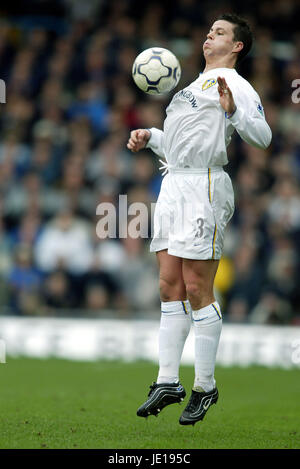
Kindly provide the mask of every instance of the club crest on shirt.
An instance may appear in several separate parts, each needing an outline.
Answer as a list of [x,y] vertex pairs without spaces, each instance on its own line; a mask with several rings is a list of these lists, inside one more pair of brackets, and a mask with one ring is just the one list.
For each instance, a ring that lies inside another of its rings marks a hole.
[[206,80],[202,86],[202,91],[203,91],[209,88],[217,83],[217,80],[215,79],[209,79],[207,80]]

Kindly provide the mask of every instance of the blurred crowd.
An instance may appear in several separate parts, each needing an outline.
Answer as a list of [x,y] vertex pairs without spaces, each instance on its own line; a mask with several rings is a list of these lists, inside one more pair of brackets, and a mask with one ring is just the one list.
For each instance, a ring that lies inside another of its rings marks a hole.
[[162,127],[166,107],[172,96],[152,98],[137,89],[131,78],[132,63],[139,52],[153,45],[169,48],[179,57],[182,69],[181,89],[195,79],[203,68],[202,45],[208,29],[216,17],[223,12],[234,11],[248,19],[255,33],[255,46],[237,71],[254,85],[261,98],[267,119],[273,131],[273,141],[267,152],[251,147],[235,135],[228,149],[229,163],[225,168],[234,183],[236,210],[226,234],[225,248],[215,283],[216,296],[222,305],[225,321],[282,324],[300,324],[300,107],[293,81],[300,78],[300,34],[297,23],[300,9],[297,0],[273,0],[219,1],[173,0],[171,9],[169,2],[126,0],[78,0],[42,1],[29,0],[22,8],[13,1],[0,11],[0,78],[6,83],[6,104],[0,104],[0,296],[1,314],[103,316],[108,312],[117,316],[131,317],[159,310],[158,281],[155,255],[149,253],[149,238],[99,236],[97,208],[103,201],[118,208],[120,194],[127,194],[128,203],[143,202],[149,207],[157,198],[162,178],[157,157],[148,150],[135,154],[128,151],[126,145],[130,130],[141,127]]

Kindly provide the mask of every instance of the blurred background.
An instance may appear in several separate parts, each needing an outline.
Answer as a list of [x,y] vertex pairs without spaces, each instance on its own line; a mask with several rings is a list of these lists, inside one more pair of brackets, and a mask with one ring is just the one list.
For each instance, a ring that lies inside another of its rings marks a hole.
[[232,178],[236,199],[236,211],[226,233],[225,248],[215,283],[217,297],[221,304],[226,322],[300,325],[300,105],[292,101],[292,82],[300,77],[300,33],[298,25],[300,6],[297,0],[198,1],[194,0],[153,1],[121,0],[28,0],[21,2],[12,0],[0,8],[0,77],[6,83],[6,103],[0,105],[0,315],[74,317],[102,317],[129,318],[159,316],[158,278],[155,255],[149,253],[150,238],[99,239],[96,233],[97,221],[96,208],[100,202],[109,202],[118,207],[119,194],[127,194],[128,202],[144,202],[149,206],[157,199],[162,178],[157,157],[148,150],[133,154],[125,147],[130,131],[140,127],[162,127],[165,108],[172,96],[154,98],[139,91],[132,81],[131,68],[136,55],[148,47],[159,46],[172,50],[180,60],[182,72],[179,90],[196,79],[203,67],[202,45],[210,26],[218,15],[225,12],[235,12],[244,16],[251,24],[255,34],[255,46],[237,71],[254,85],[261,98],[267,119],[273,131],[273,141],[267,152],[251,147],[235,135],[228,149],[229,163],[225,168]]

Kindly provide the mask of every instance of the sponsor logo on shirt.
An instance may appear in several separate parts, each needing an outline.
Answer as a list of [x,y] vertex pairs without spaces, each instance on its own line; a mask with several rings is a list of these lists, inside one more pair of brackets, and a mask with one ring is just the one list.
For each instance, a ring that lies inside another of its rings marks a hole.
[[184,89],[175,94],[173,100],[175,100],[179,98],[183,98],[189,102],[193,108],[198,108],[198,106],[196,98],[191,91]]
[[203,91],[209,88],[217,83],[217,80],[215,79],[209,79],[207,80],[206,80],[202,86],[202,91]]

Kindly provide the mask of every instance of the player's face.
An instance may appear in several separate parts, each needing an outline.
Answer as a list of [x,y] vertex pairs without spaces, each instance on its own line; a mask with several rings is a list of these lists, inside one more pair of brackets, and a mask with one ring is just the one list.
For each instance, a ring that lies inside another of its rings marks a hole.
[[204,58],[218,58],[230,55],[235,48],[237,43],[234,40],[234,25],[228,21],[222,20],[218,20],[214,22],[207,35],[207,38],[203,45]]

